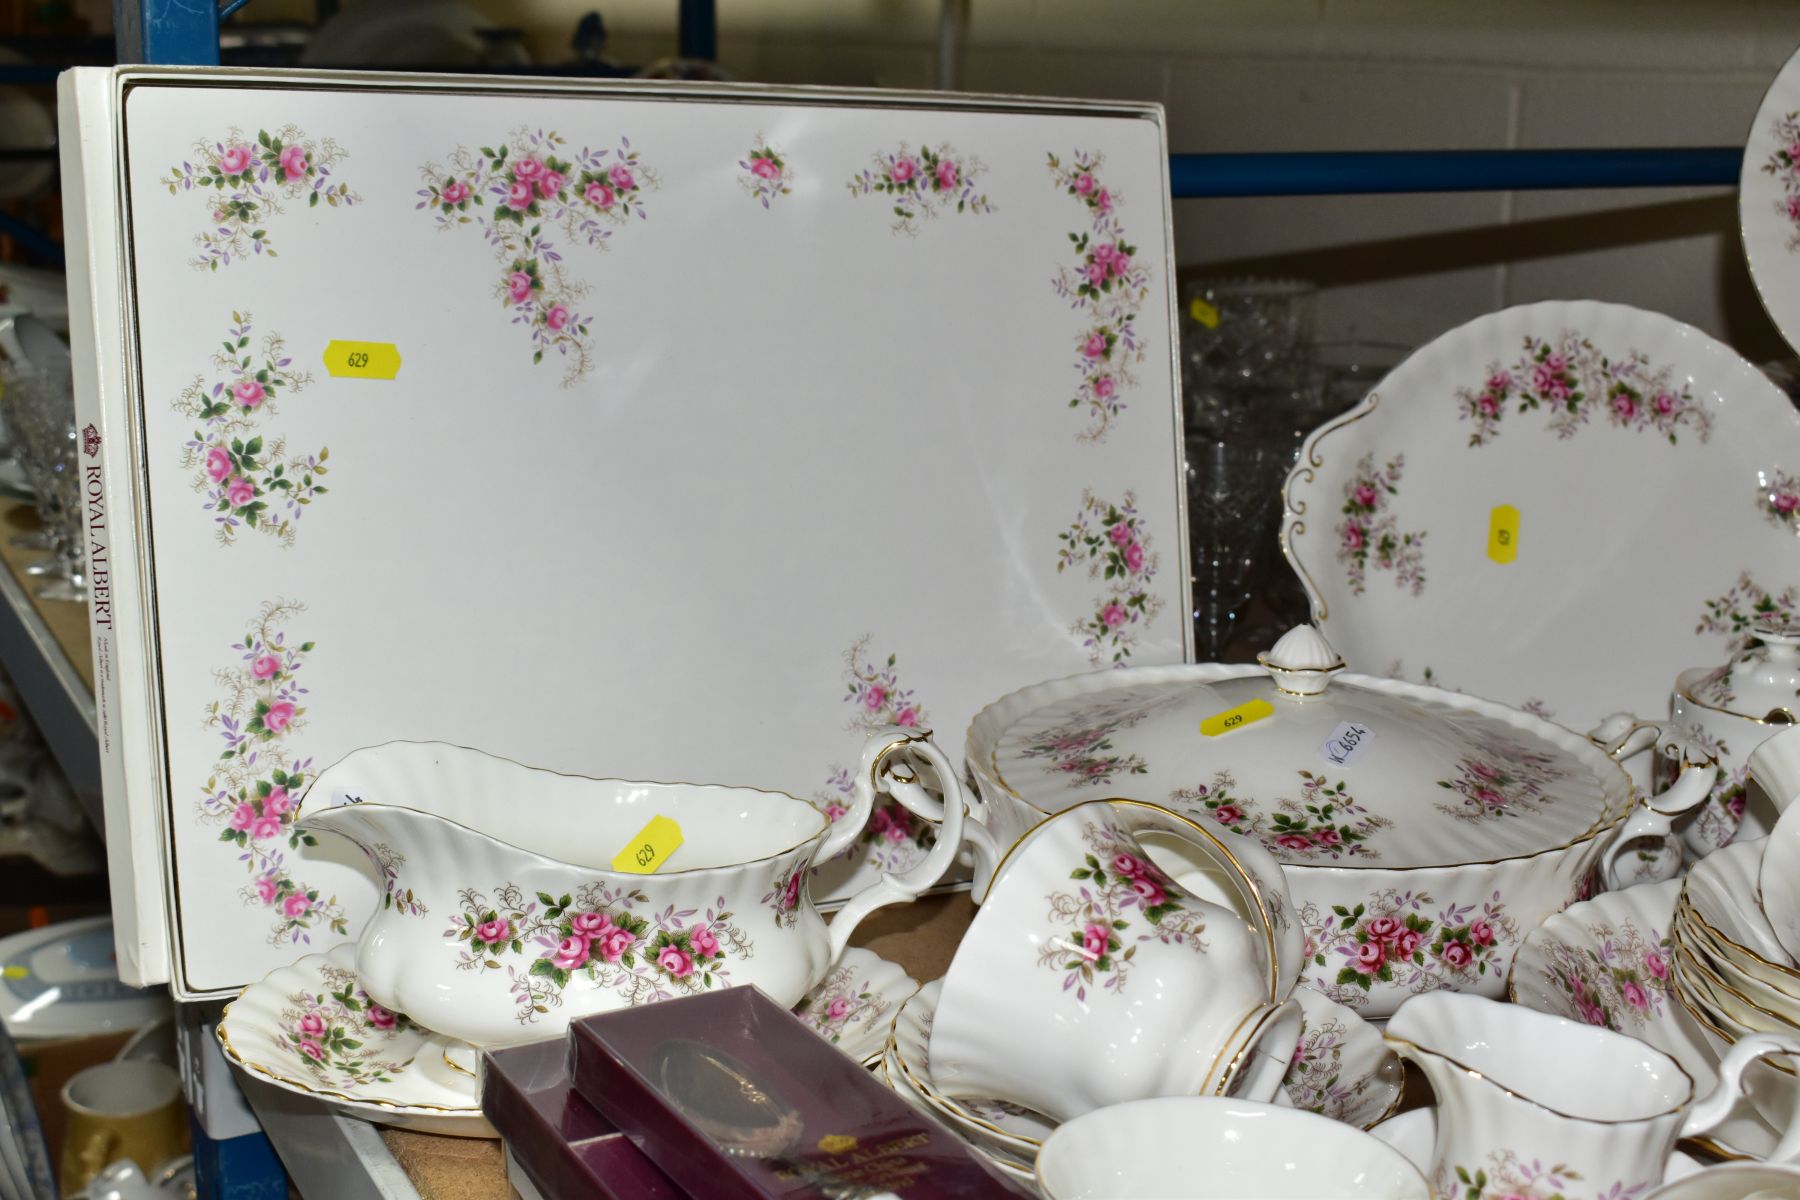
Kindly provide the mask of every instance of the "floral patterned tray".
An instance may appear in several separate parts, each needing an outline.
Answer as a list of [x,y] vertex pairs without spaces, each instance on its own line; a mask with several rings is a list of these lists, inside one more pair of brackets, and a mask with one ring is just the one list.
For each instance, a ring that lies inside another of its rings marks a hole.
[[[888,723],[958,732],[985,699],[1030,681],[1103,665],[1181,662],[1189,645],[1174,373],[1166,148],[1156,106],[738,87],[695,89],[368,75],[132,69],[64,77],[80,403],[105,594],[95,611],[111,853],[123,975],[135,983],[169,978],[180,998],[225,994],[295,956],[353,938],[380,892],[357,857],[293,832],[293,802],[321,768],[358,746],[399,738],[447,740],[565,772],[776,787],[842,815],[863,730]],[[930,833],[897,807],[882,809],[845,860],[822,867],[813,890],[828,901],[923,856]]]
[[1790,344],[1800,348],[1800,57],[1799,53],[1785,64],[1765,95],[1747,135],[1739,188],[1739,206],[1742,237],[1751,274],[1766,310]]
[[1453,688],[1523,708],[1584,731],[1615,710],[1664,717],[1677,673],[1691,666],[1718,663],[1743,644],[1753,616],[1771,611],[1793,616],[1800,598],[1800,415],[1780,390],[1734,352],[1699,331],[1653,313],[1597,302],[1551,302],[1509,309],[1456,328],[1415,353],[1386,377],[1358,407],[1311,434],[1287,486],[1283,547],[1312,598],[1316,622],[1354,669]]

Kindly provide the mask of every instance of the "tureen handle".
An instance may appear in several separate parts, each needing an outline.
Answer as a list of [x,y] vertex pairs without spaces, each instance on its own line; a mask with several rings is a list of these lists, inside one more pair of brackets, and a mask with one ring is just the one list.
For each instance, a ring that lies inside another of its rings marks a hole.
[[[930,740],[930,731],[892,727],[876,732],[865,745],[861,772],[856,782],[855,811],[872,812],[876,795],[889,794],[913,814],[939,825],[933,846],[924,859],[902,874],[889,873],[849,899],[828,925],[830,960],[839,958],[857,924],[879,907],[912,900],[938,882],[957,856],[964,833],[965,794],[947,759]],[[944,795],[942,804],[933,799],[920,782],[918,769],[911,760],[916,757],[930,766]],[[815,857],[821,862],[834,853],[828,838]],[[854,833],[860,830],[861,822],[839,821]]]

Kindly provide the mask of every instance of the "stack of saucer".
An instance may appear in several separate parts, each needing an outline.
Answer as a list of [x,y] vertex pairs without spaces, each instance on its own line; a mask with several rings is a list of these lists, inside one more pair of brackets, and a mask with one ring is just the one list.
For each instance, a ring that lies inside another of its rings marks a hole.
[[[1800,1034],[1800,966],[1778,940],[1762,905],[1758,880],[1767,838],[1733,843],[1699,861],[1688,874],[1678,898],[1671,927],[1674,994],[1705,1035],[1714,1053],[1722,1053],[1742,1038],[1758,1032]],[[1752,1068],[1765,1083],[1751,1090],[1763,1115],[1781,1129],[1795,1098],[1794,1063],[1776,1058]]]
[[[245,1072],[283,1089],[314,1098],[348,1115],[421,1132],[488,1138],[497,1136],[481,1111],[474,1045],[436,1032],[371,1001],[355,975],[356,946],[342,945],[325,954],[310,955],[270,973],[227,1006],[216,1031],[226,1056]],[[795,1014],[838,1049],[867,1066],[878,1065],[894,1014],[919,987],[902,969],[870,951],[852,947],[821,984],[795,1005]]]

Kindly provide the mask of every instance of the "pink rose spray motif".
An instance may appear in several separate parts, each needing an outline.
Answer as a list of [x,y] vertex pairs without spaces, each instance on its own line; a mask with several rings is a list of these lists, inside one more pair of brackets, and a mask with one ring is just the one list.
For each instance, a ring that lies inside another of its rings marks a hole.
[[975,187],[975,181],[987,172],[978,157],[960,155],[948,142],[933,147],[903,143],[892,153],[876,151],[872,156],[873,169],[866,169],[847,182],[851,196],[877,195],[888,199],[894,220],[892,232],[915,237],[924,222],[945,213],[980,215],[996,211],[986,194]]
[[1660,1165],[1650,1177],[1638,1179],[1614,1179],[1609,1185],[1587,1184],[1580,1172],[1562,1163],[1547,1164],[1534,1156],[1530,1161],[1513,1149],[1489,1151],[1483,1166],[1446,1162],[1432,1172],[1433,1195],[1460,1200],[1574,1200],[1591,1196],[1596,1200],[1640,1200],[1661,1178]]
[[[895,653],[872,661],[868,654],[873,635],[863,634],[844,652],[843,701],[848,711],[847,729],[863,736],[887,726],[930,729],[928,714],[912,689],[902,686]],[[902,872],[921,862],[935,843],[935,826],[913,814],[895,799],[878,803],[860,837],[831,862],[843,864],[867,857],[873,865],[887,872]],[[826,787],[815,793],[812,802],[834,823],[849,811],[855,792],[850,769],[834,764]],[[814,871],[825,869],[825,864],[815,864]]]
[[1518,744],[1497,739],[1486,747],[1488,756],[1466,755],[1457,762],[1456,778],[1437,780],[1438,787],[1454,792],[1461,800],[1439,801],[1435,807],[1447,815],[1476,824],[1527,817],[1556,802],[1545,790],[1556,779],[1551,757]]
[[1789,625],[1800,623],[1800,587],[1790,585],[1777,592],[1771,592],[1745,571],[1727,592],[1704,602],[1695,634],[1721,634],[1725,639],[1722,657],[1733,657],[1749,647],[1752,628],[1760,621],[1770,620]]
[[1491,972],[1503,972],[1522,934],[1498,891],[1481,905],[1448,905],[1433,912],[1434,900],[1424,891],[1400,891],[1390,887],[1354,905],[1323,908],[1312,902],[1302,905],[1298,915],[1304,931],[1310,966],[1322,969],[1308,981],[1331,999],[1355,1008],[1366,1006],[1370,992],[1379,984],[1416,994],[1447,987],[1464,988]]
[[1277,797],[1273,812],[1265,812],[1262,802],[1238,793],[1236,781],[1229,771],[1216,771],[1212,782],[1170,792],[1166,806],[1201,821],[1213,823],[1262,843],[1282,863],[1336,862],[1346,859],[1380,860],[1381,853],[1372,839],[1394,823],[1357,803],[1343,780],[1334,784],[1324,776],[1300,768],[1298,797]]
[[535,365],[553,353],[564,362],[563,387],[571,386],[592,371],[594,364],[591,337],[596,315],[582,306],[593,285],[574,276],[554,235],[597,251],[607,250],[612,236],[634,219],[648,219],[644,197],[658,186],[658,178],[624,137],[617,148],[570,150],[565,138],[555,131],[520,127],[498,145],[455,149],[444,162],[423,165],[416,209],[430,212],[441,232],[472,224],[481,230],[500,272],[491,292],[511,320],[528,334]]
[[400,1038],[419,1030],[404,1014],[393,1012],[373,1002],[359,986],[354,973],[329,963],[319,966],[320,990],[291,992],[281,1013],[282,1043],[313,1082],[331,1090],[346,1091],[371,1084],[391,1082],[411,1066],[410,1041],[401,1043]]
[[770,208],[772,199],[791,194],[794,172],[783,151],[768,144],[762,134],[758,133],[746,158],[739,161],[739,183],[752,198],[758,201],[765,210]]
[[254,256],[278,257],[267,227],[271,218],[284,214],[287,205],[304,200],[307,207],[350,207],[363,199],[333,176],[333,168],[349,155],[330,137],[317,142],[292,123],[273,132],[261,129],[253,140],[234,126],[219,140],[197,139],[192,148],[192,158],[177,165],[161,180],[171,195],[196,192],[202,200],[209,225],[193,239],[199,253],[190,262],[197,269],[215,271],[239,259]]
[[1089,422],[1077,439],[1088,443],[1104,440],[1114,420],[1126,409],[1126,395],[1138,386],[1132,368],[1143,361],[1145,352],[1134,323],[1150,292],[1151,271],[1126,235],[1117,210],[1123,198],[1101,182],[1102,155],[1077,150],[1067,165],[1055,153],[1047,156],[1052,185],[1080,204],[1085,227],[1068,235],[1073,261],[1062,263],[1052,281],[1056,293],[1077,313],[1072,364],[1079,381],[1068,407],[1083,410]]
[[1105,501],[1084,489],[1081,510],[1071,528],[1059,534],[1058,571],[1086,566],[1088,578],[1102,582],[1104,590],[1088,614],[1070,627],[1094,664],[1124,664],[1140,637],[1162,609],[1164,600],[1151,589],[1161,560],[1151,549],[1151,536],[1135,506],[1135,494],[1128,491],[1117,504]]
[[854,966],[838,966],[794,1008],[795,1014],[823,1038],[835,1045],[848,1036],[864,1034],[885,1026],[891,1022],[894,1002],[875,987],[872,980],[864,978]]
[[1766,518],[1771,524],[1800,536],[1800,478],[1778,469],[1768,472],[1758,490],[1758,501]]
[[1077,887],[1050,893],[1049,919],[1059,932],[1043,941],[1037,965],[1063,973],[1063,992],[1074,991],[1076,1001],[1085,1001],[1087,988],[1096,984],[1105,990],[1120,991],[1126,986],[1138,942],[1153,940],[1183,945],[1200,954],[1206,951],[1204,919],[1187,894],[1142,853],[1134,840],[1103,816],[1090,819],[1081,829],[1088,851],[1069,876]]
[[281,626],[304,608],[299,603],[279,600],[265,603],[242,640],[232,645],[237,665],[213,672],[223,694],[207,707],[204,724],[221,735],[221,752],[202,788],[196,811],[201,824],[219,828],[218,840],[234,849],[250,880],[237,894],[247,906],[268,911],[274,919],[266,939],[272,946],[311,944],[315,932],[348,937],[347,915],[335,896],[327,896],[297,878],[288,855],[314,843],[313,836],[293,830],[295,801],[313,777],[312,760],[297,755],[292,740],[305,726],[309,692],[301,681],[313,642],[291,642]]
[[1709,437],[1714,417],[1704,403],[1693,396],[1689,383],[1669,366],[1653,367],[1647,355],[1635,349],[1603,350],[1577,331],[1566,331],[1553,339],[1525,336],[1522,356],[1509,366],[1490,362],[1479,387],[1463,386],[1455,393],[1462,418],[1473,423],[1469,446],[1482,446],[1496,438],[1509,411],[1515,416],[1542,409],[1550,414],[1549,427],[1560,438],[1574,437],[1597,411],[1613,426],[1639,431],[1653,430],[1678,445],[1678,429],[1689,429],[1704,443]]
[[1800,112],[1790,112],[1776,118],[1773,131],[1777,147],[1760,166],[1761,172],[1774,178],[1781,186],[1782,198],[1771,202],[1775,211],[1791,228],[1786,248],[1790,254],[1800,250]]
[[1341,509],[1343,519],[1336,528],[1339,541],[1337,557],[1343,563],[1354,595],[1364,594],[1369,569],[1393,572],[1396,585],[1410,590],[1413,595],[1420,595],[1425,585],[1424,553],[1425,531],[1408,532],[1400,530],[1398,516],[1387,507],[1399,493],[1399,484],[1404,468],[1404,455],[1397,455],[1382,468],[1376,469],[1372,452],[1359,460],[1353,477],[1345,484],[1345,501]]
[[1148,773],[1148,765],[1139,754],[1120,754],[1111,738],[1118,730],[1132,727],[1149,714],[1144,705],[1134,700],[1105,699],[1068,715],[1061,724],[1031,735],[1019,755],[1024,758],[1040,760],[1043,772],[1064,779],[1066,789],[1096,788],[1114,783],[1116,776]]
[[1542,961],[1533,964],[1538,976],[1567,1005],[1560,1015],[1618,1032],[1635,1033],[1661,1017],[1676,1000],[1672,980],[1673,948],[1667,935],[1652,928],[1641,929],[1627,919],[1616,926],[1607,921],[1593,924],[1588,942],[1578,945],[1556,939],[1546,939]]
[[459,892],[459,908],[444,936],[457,950],[456,969],[470,971],[507,970],[519,1024],[528,1025],[563,1002],[563,993],[572,983],[589,984],[614,993],[629,1007],[729,985],[729,960],[752,957],[753,945],[726,909],[723,896],[705,910],[668,908],[649,913],[649,898],[641,889],[594,880],[568,893],[530,892],[510,882],[485,893],[468,887]]
[[203,507],[213,514],[215,537],[221,546],[233,545],[241,529],[274,536],[284,547],[293,545],[299,520],[318,497],[326,494],[328,447],[313,454],[288,454],[284,437],[265,437],[257,431],[262,424],[278,417],[279,401],[302,390],[313,381],[309,373],[296,369],[279,333],[265,334],[253,349],[251,315],[234,312],[221,347],[212,354],[213,372],[197,374],[171,407],[196,423],[194,432],[182,447],[181,467],[193,472],[191,487],[203,497]]

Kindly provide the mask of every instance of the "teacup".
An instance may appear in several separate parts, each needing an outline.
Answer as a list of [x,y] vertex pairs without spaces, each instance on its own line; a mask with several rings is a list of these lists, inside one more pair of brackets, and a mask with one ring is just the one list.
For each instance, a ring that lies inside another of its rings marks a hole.
[[1329,1118],[1274,1105],[1211,1097],[1168,1097],[1136,1101],[1095,1110],[1058,1127],[1045,1141],[1036,1160],[1037,1184],[1047,1200],[1306,1200],[1329,1196],[1353,1200],[1430,1200],[1430,1188],[1416,1167],[1397,1151],[1371,1135]]
[[1233,910],[1198,898],[1175,882],[1151,857],[1137,835],[1153,829],[1180,837],[1237,880],[1242,893],[1256,891],[1232,857],[1237,835],[1211,830],[1158,806],[1127,800],[1099,800],[1073,806],[1041,822],[1013,845],[992,873],[989,889],[944,978],[929,1047],[933,1082],[947,1096],[1005,1099],[1065,1121],[1102,1106],[1157,1096],[1228,1095],[1265,1102],[1275,1094],[1298,1039],[1302,1018],[1279,972],[1274,929],[1249,923]]
[[[536,770],[473,750],[437,743],[395,743],[359,750],[319,774],[300,804],[298,830],[339,832],[364,849],[385,888],[382,904],[360,935],[355,963],[360,984],[375,1002],[434,1031],[483,1046],[502,1046],[559,1035],[573,1018],[723,987],[753,984],[787,1007],[826,977],[857,923],[880,906],[912,899],[937,882],[956,855],[965,805],[953,772],[924,730],[895,728],[879,731],[866,744],[850,808],[831,819],[803,799],[752,788],[592,779]],[[811,901],[808,870],[857,839],[879,791],[941,827],[931,852],[905,874],[887,874],[850,899],[827,927]],[[934,775],[945,799],[939,804],[922,785],[923,771]]]
[[[1534,1195],[1545,1189],[1567,1192],[1569,1180],[1579,1180],[1584,1194],[1628,1196],[1659,1185],[1676,1139],[1704,1134],[1726,1121],[1745,1089],[1745,1070],[1766,1056],[1800,1054],[1800,1038],[1763,1033],[1739,1040],[1719,1062],[1719,1082],[1706,1097],[1696,1100],[1694,1082],[1674,1059],[1624,1034],[1484,998],[1440,992],[1412,997],[1390,1019],[1384,1035],[1397,1052],[1419,1065],[1440,1102],[1430,1176],[1437,1196],[1460,1200],[1469,1192]],[[1790,1122],[1771,1158],[1789,1160],[1800,1146],[1800,1123]]]

